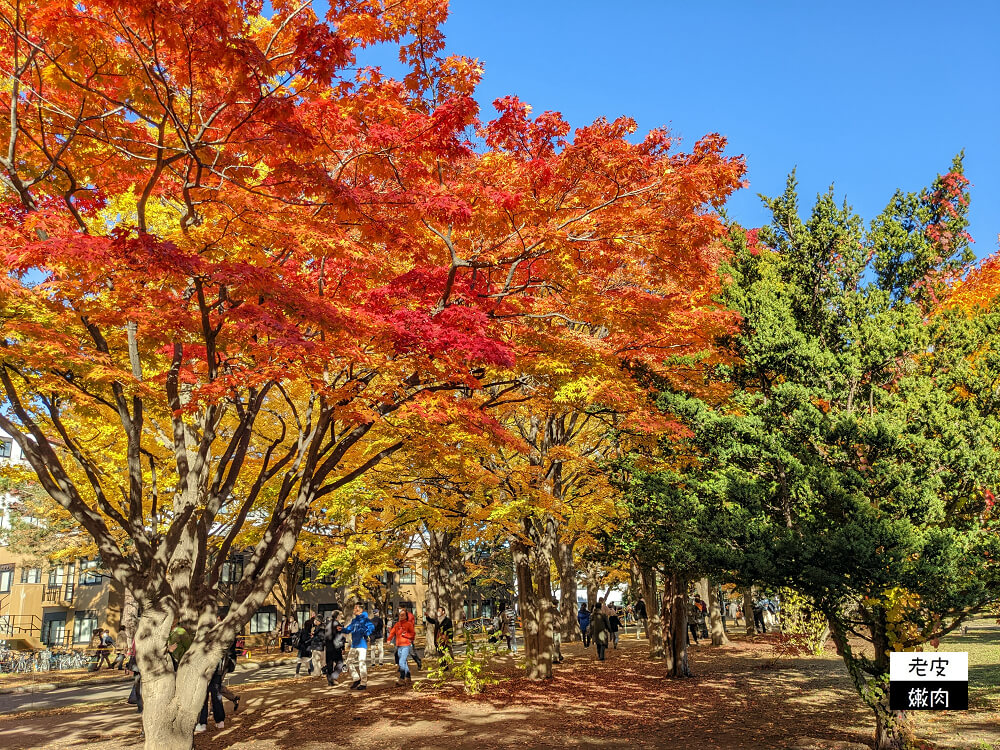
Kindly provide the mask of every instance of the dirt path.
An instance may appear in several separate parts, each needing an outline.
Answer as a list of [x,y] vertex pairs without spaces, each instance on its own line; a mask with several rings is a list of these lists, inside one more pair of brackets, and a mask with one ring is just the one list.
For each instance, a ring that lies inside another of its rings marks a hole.
[[[645,642],[631,640],[601,664],[576,644],[564,648],[567,658],[552,681],[534,684],[517,676],[517,665],[508,657],[499,668],[510,677],[473,699],[455,690],[412,691],[393,687],[395,673],[390,669],[374,671],[367,692],[351,693],[344,684],[329,689],[319,678],[288,679],[242,687],[241,713],[228,719],[224,730],[212,730],[196,738],[197,750],[316,750],[334,745],[347,748],[454,748],[458,750],[491,750],[495,748],[584,748],[622,745],[637,748],[683,748],[687,750],[848,747],[869,741],[870,717],[853,693],[842,664],[832,654],[806,659],[775,659],[767,641],[738,642],[727,648],[694,648],[690,662],[697,677],[679,682],[665,679],[662,666],[645,660]],[[133,707],[118,705],[95,711],[60,711],[0,720],[0,747],[26,749],[86,747],[90,750],[120,750],[138,745],[138,722]],[[954,712],[925,725],[935,735],[949,737],[945,748],[976,747],[981,737],[1000,742],[996,704],[968,712]],[[803,745],[803,737],[821,742]]]

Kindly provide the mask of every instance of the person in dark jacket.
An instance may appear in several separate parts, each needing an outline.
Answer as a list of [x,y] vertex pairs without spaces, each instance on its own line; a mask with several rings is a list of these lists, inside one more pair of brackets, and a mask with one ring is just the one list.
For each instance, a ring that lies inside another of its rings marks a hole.
[[586,603],[581,603],[577,618],[581,630],[585,649],[590,646],[590,631],[589,627],[591,620],[591,614],[587,607]]
[[453,622],[442,605],[437,608],[437,617],[432,617],[425,609],[425,622],[434,626],[434,642],[438,650],[442,655],[446,654],[449,660],[453,660],[452,646],[453,636]]
[[325,671],[329,685],[335,685],[344,669],[344,661],[343,654],[346,643],[346,637],[343,632],[342,615],[341,611],[333,611],[324,629],[324,640],[326,659]]
[[325,657],[325,646],[326,642],[324,622],[323,617],[318,614],[313,623],[313,627],[310,642],[311,657],[310,668],[310,674],[319,674],[323,672]]
[[695,645],[700,645],[699,638],[699,627],[700,623],[699,619],[703,616],[696,602],[690,601],[688,604],[688,629],[690,634],[688,638],[688,644],[693,637]]
[[308,619],[301,628],[298,635],[298,661],[296,665],[296,675],[300,674],[301,667],[304,665],[311,668],[311,648],[312,630],[314,623],[312,619]]
[[[238,657],[237,648],[237,638],[235,634],[223,657],[223,663],[224,669],[220,681],[219,692],[222,697],[230,700],[233,704],[233,714],[238,713],[240,698],[224,683],[225,675],[235,671]],[[222,622],[222,617],[218,616],[218,622]]]
[[608,618],[600,608],[595,607],[594,611],[592,612],[588,629],[596,648],[599,660],[605,661],[605,654],[609,641],[610,627]]
[[610,635],[610,639],[614,649],[618,649],[619,635],[619,631],[621,627],[621,620],[616,607],[611,606],[612,615],[608,618]]
[[[648,639],[648,631],[647,622],[648,616],[646,606],[644,599],[640,596],[637,601],[634,608],[637,620],[642,627],[642,630]],[[640,631],[639,627],[637,626],[636,640],[638,640]]]

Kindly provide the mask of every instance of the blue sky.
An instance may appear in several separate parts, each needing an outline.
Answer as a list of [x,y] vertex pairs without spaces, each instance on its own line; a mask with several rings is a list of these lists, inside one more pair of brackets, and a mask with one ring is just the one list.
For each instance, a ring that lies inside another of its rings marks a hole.
[[477,96],[489,116],[494,98],[515,93],[537,111],[558,110],[575,126],[603,116],[631,115],[643,131],[665,124],[688,145],[707,131],[727,135],[732,153],[746,154],[751,187],[732,199],[729,214],[749,227],[767,220],[756,193],[780,193],[789,170],[796,166],[804,204],[831,184],[867,221],[880,211],[896,188],[917,190],[947,168],[955,152],[966,149],[966,173],[973,183],[971,231],[980,257],[996,251],[1000,220],[1000,42],[1000,4],[984,0],[953,3],[873,0],[856,2],[734,0],[705,3],[646,0],[452,0],[447,30],[449,51],[479,58],[487,71]]

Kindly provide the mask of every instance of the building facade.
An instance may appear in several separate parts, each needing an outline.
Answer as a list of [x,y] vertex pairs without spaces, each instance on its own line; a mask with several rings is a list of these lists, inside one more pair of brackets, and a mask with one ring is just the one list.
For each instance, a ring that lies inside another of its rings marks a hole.
[[[86,648],[99,627],[117,636],[124,599],[122,588],[101,572],[100,559],[44,560],[17,553],[4,546],[0,536],[0,646],[18,649],[53,649]],[[428,587],[422,549],[413,549],[399,570],[382,574],[365,606],[393,613],[401,607],[415,612],[419,625]],[[303,568],[295,589],[291,611],[301,624],[314,611],[324,615],[335,610],[343,610],[347,595],[346,588],[334,586],[331,580],[317,580],[316,571]],[[512,597],[512,588],[471,582],[466,586],[464,619],[471,620],[496,614]],[[286,610],[277,586],[245,628],[244,633],[253,643],[268,642],[279,629]],[[230,555],[223,568],[220,583],[220,610],[224,613],[243,574],[245,557],[239,553]],[[0,431],[0,465],[25,464],[16,441]],[[17,500],[16,493],[3,491],[0,484],[0,532],[10,528],[10,508]]]

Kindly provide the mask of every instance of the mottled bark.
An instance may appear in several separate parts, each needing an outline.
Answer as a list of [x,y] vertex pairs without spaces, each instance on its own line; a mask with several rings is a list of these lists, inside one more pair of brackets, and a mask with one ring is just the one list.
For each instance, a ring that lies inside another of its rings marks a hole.
[[293,555],[286,563],[273,591],[276,600],[282,612],[282,623],[293,615],[295,606],[300,575],[303,566],[297,555]]
[[657,603],[659,598],[657,594],[656,573],[654,569],[644,566],[639,566],[639,574],[644,599],[646,604],[648,620],[647,629],[650,647],[650,658],[665,658],[664,645],[663,622],[661,618],[661,610]]
[[752,587],[746,587],[742,590],[743,610],[745,630],[747,635],[755,635],[755,628],[753,618],[753,609],[754,603]]
[[846,629],[833,613],[828,613],[831,635],[846,666],[858,693],[875,715],[874,750],[909,750],[912,746],[912,729],[905,713],[890,711],[888,704],[889,642],[886,626],[885,611],[878,608],[866,612],[862,609],[862,616],[870,630],[876,657],[869,662],[869,669],[875,673],[873,682],[861,666],[863,657],[855,656]]
[[575,539],[559,540],[556,550],[556,565],[559,578],[560,598],[559,615],[557,626],[565,642],[581,639],[581,635],[576,618],[577,608],[576,592],[577,584],[576,568],[573,559]]
[[583,567],[584,583],[587,595],[587,599],[588,609],[593,610],[599,597],[599,577],[600,579],[599,567],[596,563],[588,562]]
[[714,646],[727,645],[729,642],[724,625],[722,608],[724,606],[719,597],[719,588],[717,582],[706,579],[707,586],[709,615],[709,629],[712,645]]
[[675,573],[664,576],[664,591],[662,611],[666,666],[671,677],[680,678],[690,676],[687,653],[687,589],[688,581]]
[[[442,605],[455,624],[456,630],[464,617],[465,587],[465,557],[458,543],[459,536],[457,532],[435,530],[428,528],[426,536],[427,540],[427,562],[428,578],[424,604],[425,610],[436,616],[436,609]],[[432,636],[428,634],[425,655],[437,655],[437,649]]]
[[514,539],[511,546],[515,572],[525,648],[525,668],[528,679],[540,679],[551,678],[554,655],[553,635],[555,626],[551,601],[551,572],[557,540],[557,523],[550,515],[540,519],[529,517],[522,520],[522,535]]

